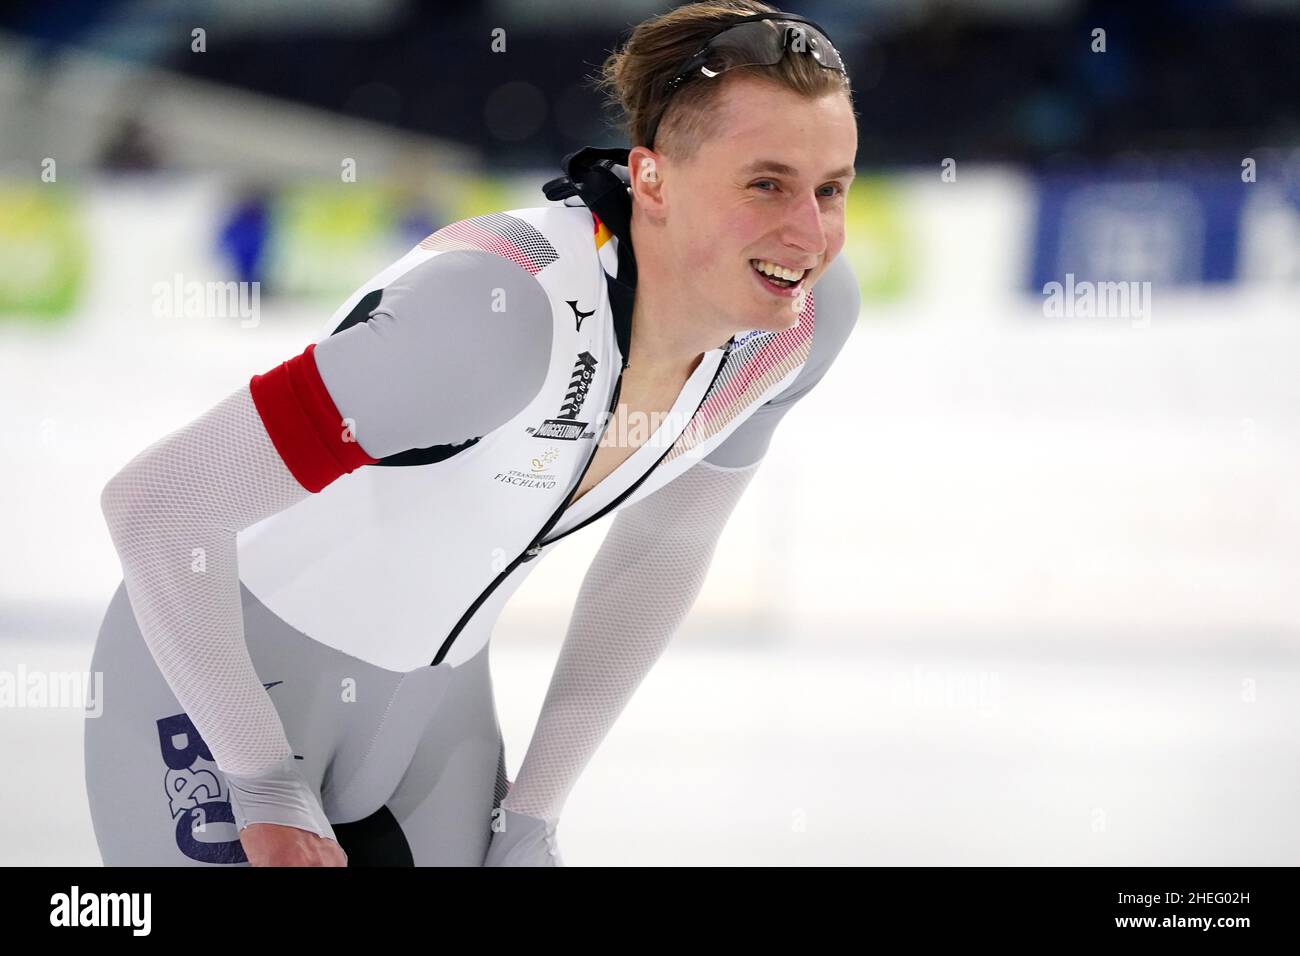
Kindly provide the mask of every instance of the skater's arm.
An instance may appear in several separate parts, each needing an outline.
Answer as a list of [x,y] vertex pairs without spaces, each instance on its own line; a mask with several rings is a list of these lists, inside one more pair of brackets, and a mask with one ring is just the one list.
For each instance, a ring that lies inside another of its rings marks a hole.
[[[309,496],[285,466],[262,427],[247,386],[242,386],[201,416],[139,453],[106,484],[101,496],[101,506],[122,565],[126,589],[142,634],[161,672],[235,790],[246,777],[252,821],[296,826],[332,839],[333,833],[313,794],[293,769],[291,751],[278,715],[253,668],[244,639],[236,555],[236,532]],[[259,799],[260,791],[279,791],[279,798]]]
[[[339,331],[236,390],[198,418],[137,454],[104,488],[100,502],[123,567],[126,588],[142,634],[161,672],[230,782],[238,825],[265,821],[331,835],[316,798],[297,772],[281,720],[252,665],[245,640],[236,552],[236,533],[320,491],[347,473],[392,453],[477,437],[513,416],[539,387],[549,362],[552,325],[548,304],[539,324],[535,305],[546,297],[532,276],[502,258],[479,252],[451,252],[423,261],[384,282]],[[491,307],[503,289],[508,307],[504,313]]]
[[758,462],[739,468],[722,468],[701,461],[650,496],[619,511],[584,578],[539,719],[516,781],[501,804],[504,808],[537,817],[557,819],[572,786],[647,673],[660,656],[697,597],[720,534],[734,506],[758,468]]

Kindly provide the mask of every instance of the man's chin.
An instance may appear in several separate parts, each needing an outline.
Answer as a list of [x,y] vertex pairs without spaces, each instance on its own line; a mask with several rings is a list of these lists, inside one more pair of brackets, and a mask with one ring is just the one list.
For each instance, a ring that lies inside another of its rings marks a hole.
[[746,320],[754,324],[749,325],[746,331],[754,330],[763,331],[783,331],[797,325],[799,317],[791,308],[789,304],[783,304],[773,308],[769,308],[760,312],[756,312],[751,316],[747,316]]

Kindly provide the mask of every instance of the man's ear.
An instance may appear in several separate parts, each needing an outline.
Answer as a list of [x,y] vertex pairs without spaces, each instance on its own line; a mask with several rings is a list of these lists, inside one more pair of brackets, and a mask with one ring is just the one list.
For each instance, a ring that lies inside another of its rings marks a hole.
[[651,209],[659,209],[663,206],[661,164],[661,157],[645,147],[637,147],[629,152],[629,173],[631,181],[630,185],[634,196],[644,207]]

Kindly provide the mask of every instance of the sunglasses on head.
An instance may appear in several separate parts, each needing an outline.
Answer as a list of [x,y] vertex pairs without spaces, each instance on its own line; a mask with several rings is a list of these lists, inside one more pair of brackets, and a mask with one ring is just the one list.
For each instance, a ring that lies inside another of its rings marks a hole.
[[737,67],[776,65],[788,51],[811,54],[818,66],[848,75],[841,58],[822,28],[814,22],[791,14],[774,13],[751,15],[734,20],[710,37],[702,48],[680,67],[667,84],[668,96],[650,128],[646,146],[653,149],[654,141],[672,95],[685,83],[695,76],[715,77]]

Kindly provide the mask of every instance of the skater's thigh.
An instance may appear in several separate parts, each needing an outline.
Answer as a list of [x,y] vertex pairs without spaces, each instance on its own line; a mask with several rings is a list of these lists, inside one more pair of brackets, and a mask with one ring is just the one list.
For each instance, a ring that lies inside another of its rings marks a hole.
[[356,825],[335,828],[354,865],[481,866],[486,853],[493,811],[505,794],[504,749],[492,695],[487,646],[474,658],[456,668],[428,723],[400,781],[380,812]]
[[[85,721],[85,779],[95,833],[105,866],[247,864],[233,823],[228,786],[211,753],[159,671],[141,635],[124,588],[119,585],[100,629],[91,668],[104,676],[101,715]],[[385,691],[361,695],[370,707],[339,690],[361,677],[373,686],[401,676],[372,668],[306,637],[274,616],[243,588],[245,636],[253,663],[279,715],[303,775],[320,796],[327,768],[350,753],[349,740],[376,719],[367,710],[384,704]]]

